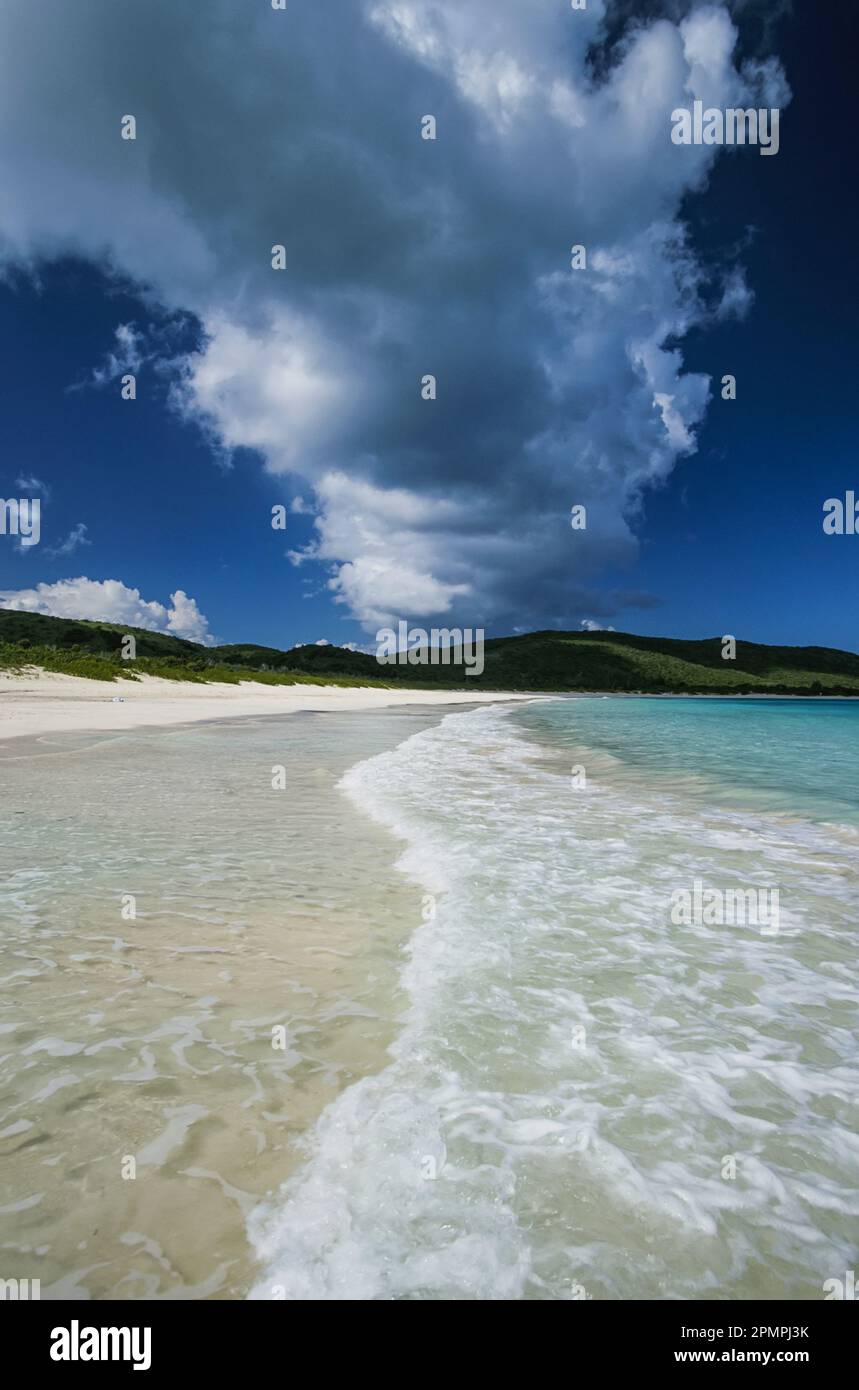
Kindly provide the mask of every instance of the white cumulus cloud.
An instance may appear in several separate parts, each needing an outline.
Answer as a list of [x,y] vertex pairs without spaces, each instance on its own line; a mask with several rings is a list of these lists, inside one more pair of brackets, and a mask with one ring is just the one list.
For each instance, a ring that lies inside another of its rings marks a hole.
[[144,600],[137,589],[128,587],[119,580],[93,580],[83,576],[50,583],[41,583],[30,589],[0,591],[0,606],[10,610],[43,614],[55,617],[109,622],[168,634],[206,645],[214,644],[207,620],[194,600],[180,589],[171,594],[169,604]]

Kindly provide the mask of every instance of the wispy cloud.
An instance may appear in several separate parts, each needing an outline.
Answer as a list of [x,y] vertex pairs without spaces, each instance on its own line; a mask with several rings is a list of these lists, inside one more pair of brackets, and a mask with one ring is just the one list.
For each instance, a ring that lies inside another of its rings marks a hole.
[[15,478],[16,487],[20,489],[23,494],[30,496],[39,496],[44,501],[49,499],[51,494],[50,486],[34,475],[22,474]]
[[79,521],[71,530],[65,540],[53,547],[47,547],[45,553],[52,558],[64,557],[73,553],[80,547],[92,544],[87,537],[87,525]]

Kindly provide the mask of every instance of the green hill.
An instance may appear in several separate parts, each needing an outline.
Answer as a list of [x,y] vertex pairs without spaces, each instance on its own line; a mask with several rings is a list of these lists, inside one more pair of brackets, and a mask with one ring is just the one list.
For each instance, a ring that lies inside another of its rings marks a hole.
[[[691,641],[609,632],[543,631],[515,637],[489,639],[485,645],[485,669],[482,677],[466,677],[461,666],[380,666],[373,656],[333,646],[304,646],[285,651],[248,643],[207,647],[179,638],[113,624],[64,619],[0,609],[0,669],[17,670],[29,665],[100,679],[133,678],[138,671],[174,679],[236,681],[249,678],[273,684],[296,682],[395,685],[489,689],[663,693],[859,695],[859,655],[834,649],[779,647],[738,641],[736,661],[722,660],[722,637]],[[121,660],[122,638],[130,631],[137,641],[137,659],[133,662]]]

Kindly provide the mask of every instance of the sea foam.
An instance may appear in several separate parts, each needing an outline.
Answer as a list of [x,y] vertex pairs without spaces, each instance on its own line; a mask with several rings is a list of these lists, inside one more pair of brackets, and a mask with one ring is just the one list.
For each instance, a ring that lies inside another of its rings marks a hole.
[[[349,1088],[327,1107],[310,1138],[307,1165],[253,1214],[249,1232],[265,1271],[251,1296],[292,1299],[419,1299],[819,1297],[822,1281],[848,1268],[856,1253],[857,1180],[855,1126],[859,1106],[856,1035],[856,834],[805,820],[705,804],[688,796],[678,775],[673,790],[612,778],[608,758],[584,791],[571,791],[564,752],[524,736],[527,717],[495,708],[455,715],[346,773],[342,790],[404,843],[398,867],[416,881],[416,922],[402,973],[410,1004],[385,1069]],[[776,938],[738,926],[674,926],[670,919],[670,892],[698,875],[725,886],[779,884],[784,911]],[[419,889],[435,902],[422,922]]]

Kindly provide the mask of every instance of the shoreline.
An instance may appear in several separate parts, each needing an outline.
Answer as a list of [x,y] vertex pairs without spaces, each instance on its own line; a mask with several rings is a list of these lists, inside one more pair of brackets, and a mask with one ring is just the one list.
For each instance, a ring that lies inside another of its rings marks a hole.
[[235,684],[182,682],[144,674],[120,684],[34,669],[24,674],[0,674],[0,745],[13,739],[65,733],[119,733],[146,728],[174,727],[223,719],[305,712],[330,713],[421,706],[460,706],[541,700],[596,698],[666,700],[675,699],[722,700],[726,699],[803,701],[836,700],[849,701],[859,697],[778,695],[761,692],[728,695],[674,692],[538,691],[505,691],[359,687],[299,683],[293,686],[272,686],[249,680]]
[[[585,1251],[578,1273],[594,1298],[701,1298],[716,1283],[727,1298],[807,1300],[842,1256],[833,1189],[846,1206],[854,1189],[838,1105],[839,1067],[818,1080],[833,1037],[842,1063],[851,1055],[829,974],[856,968],[850,951],[855,848],[820,825],[789,824],[683,796],[696,756],[673,770],[674,794],[666,797],[645,762],[632,769],[648,799],[618,796],[598,768],[593,794],[564,795],[578,711],[569,704],[560,731],[531,759],[532,730],[486,709],[428,730],[346,774],[342,784],[356,806],[400,841],[399,871],[416,881],[432,911],[414,926],[400,979],[409,1003],[383,1069],[332,1099],[306,1142],[308,1161],[250,1216],[249,1232],[262,1269],[250,1298],[320,1301],[569,1296],[569,1263],[558,1259],[558,1225]],[[729,932],[671,933],[669,893],[697,873],[708,883],[780,884],[785,912],[778,943],[724,915]],[[750,1086],[765,1073],[768,1124],[755,1132],[755,1153],[766,1175],[728,1205],[717,1175],[703,1178],[696,1154],[725,1151],[748,1117]],[[787,1201],[772,1206],[773,1176],[821,1190],[814,1217],[802,1222]],[[745,738],[746,721],[713,711],[697,716],[699,748],[715,718]],[[673,714],[639,706],[639,716],[672,735]],[[738,1022],[754,1043],[723,1068]],[[570,1060],[571,1027],[581,1023],[586,1065]],[[829,1100],[809,1116],[802,1093],[818,1083]],[[664,1168],[665,1130],[679,1137],[677,1166]],[[765,1260],[774,1227],[786,1250],[778,1263]],[[799,1006],[787,1039],[783,1006],[786,990]],[[479,1258],[463,1260],[463,1238],[479,1243]],[[381,1188],[385,1194],[383,1217],[366,1194]],[[649,975],[640,964],[655,953],[662,967]],[[629,1210],[639,1216],[630,1258]],[[790,791],[802,791],[787,752]],[[790,722],[786,709],[756,717]],[[726,1247],[744,1257],[725,1269]],[[620,706],[602,724],[626,721]]]
[[66,733],[118,733],[150,727],[172,727],[223,719],[302,712],[330,713],[384,709],[407,706],[450,706],[533,700],[535,695],[519,692],[448,691],[319,685],[271,686],[251,681],[232,684],[180,682],[141,674],[134,682],[110,683],[40,670],[21,675],[0,675],[0,743],[17,738]]
[[[338,787],[345,772],[443,719],[447,710],[406,706],[363,717],[346,709],[325,718],[214,720],[181,729],[130,729],[127,737],[21,740],[5,751],[0,879],[15,886],[0,898],[3,974],[14,978],[22,954],[38,953],[24,989],[7,991],[3,1019],[16,1060],[7,1070],[7,1100],[25,1127],[0,1135],[0,1154],[12,1198],[25,1204],[33,1196],[33,1164],[41,1159],[38,1201],[0,1222],[15,1225],[24,1277],[41,1279],[43,1299],[139,1300],[145,1298],[243,1300],[261,1276],[246,1218],[305,1163],[304,1139],[336,1095],[381,1070],[401,1024],[400,954],[421,916],[420,889],[394,870],[396,847],[386,829],[359,812]],[[271,789],[268,772],[277,759],[289,767],[288,795]],[[135,1156],[139,1182],[121,1180],[122,1155]],[[48,869],[35,881],[33,871],[43,843],[52,845]],[[123,893],[133,893],[135,915],[122,915]]]

